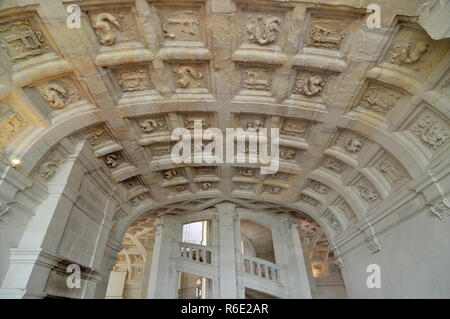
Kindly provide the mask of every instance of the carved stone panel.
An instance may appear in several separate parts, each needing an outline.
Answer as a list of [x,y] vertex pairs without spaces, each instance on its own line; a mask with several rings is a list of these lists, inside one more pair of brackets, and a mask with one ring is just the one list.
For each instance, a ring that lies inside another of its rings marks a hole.
[[20,114],[9,105],[7,104],[0,106],[0,149],[2,149],[8,145],[13,139],[29,125]]
[[301,137],[305,137],[307,134],[312,124],[306,121],[292,118],[288,118],[286,119],[285,119],[281,127],[281,129],[280,133],[283,134]]
[[88,14],[99,41],[102,46],[110,46],[119,43],[138,41],[137,32],[135,25],[133,16],[132,16],[129,8],[122,8],[118,9],[94,10],[88,11]]
[[12,62],[16,62],[51,51],[51,50],[47,45],[42,32],[38,30],[34,24],[32,19],[26,19],[22,21],[11,22],[0,25],[0,31],[1,45],[11,59]]
[[172,64],[172,69],[174,73],[177,87],[182,89],[195,88],[207,88],[207,68],[205,65],[195,64]]
[[431,150],[436,150],[440,148],[447,143],[450,133],[449,129],[449,125],[441,118],[435,114],[429,111],[426,111],[418,118],[410,128],[410,131],[419,138],[421,142]]
[[312,19],[308,38],[307,42],[307,46],[312,47],[329,49],[334,50],[340,50],[344,41],[346,34],[346,29],[349,24],[349,20],[342,18],[333,18],[317,16]]
[[140,129],[143,135],[144,134],[150,134],[158,132],[167,131],[169,130],[167,123],[164,117],[158,117],[156,118],[149,118],[141,119],[137,120]]
[[155,89],[153,85],[150,78],[149,67],[144,65],[139,66],[125,66],[114,69],[113,73],[114,73],[118,83],[121,88],[123,92],[129,92],[145,90],[150,90]]
[[276,44],[279,39],[280,31],[282,20],[280,16],[273,15],[261,13],[250,13],[245,16],[244,21],[244,25],[246,36],[245,42],[250,43],[254,43],[263,46],[267,45]]
[[405,171],[400,163],[389,155],[384,155],[375,165],[376,169],[383,174],[390,183],[393,186],[397,185],[400,181],[406,177]]
[[61,80],[53,81],[47,83],[44,87],[40,88],[42,92],[42,98],[54,109],[62,109],[66,106],[80,100],[80,95],[74,85]]
[[203,36],[203,32],[201,24],[199,11],[198,8],[182,8],[160,7],[158,10],[166,43],[169,43],[173,41],[202,41]]
[[249,90],[253,90],[270,91],[271,85],[272,71],[268,69],[264,68],[247,68],[242,70],[242,88]]
[[298,71],[294,84],[292,91],[293,94],[300,95],[308,97],[320,96],[326,84],[326,80],[325,76],[320,74],[302,71]]
[[106,143],[110,138],[109,134],[106,131],[102,126],[100,126],[88,130],[83,134],[87,141],[93,146],[97,146]]
[[400,99],[405,96],[405,95],[397,90],[390,88],[380,84],[371,82],[367,86],[359,103],[359,106],[363,109],[377,113],[383,115],[391,111]]

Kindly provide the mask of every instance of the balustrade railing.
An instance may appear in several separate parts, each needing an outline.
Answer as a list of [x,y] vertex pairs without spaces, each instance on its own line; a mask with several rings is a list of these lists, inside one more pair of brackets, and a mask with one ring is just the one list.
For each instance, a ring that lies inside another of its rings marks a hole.
[[249,274],[254,275],[267,280],[278,282],[280,281],[280,274],[281,268],[275,264],[259,258],[243,255],[243,261],[244,271]]
[[194,244],[184,243],[180,243],[180,257],[187,260],[204,264],[211,264],[212,262],[212,249],[211,249],[206,246]]

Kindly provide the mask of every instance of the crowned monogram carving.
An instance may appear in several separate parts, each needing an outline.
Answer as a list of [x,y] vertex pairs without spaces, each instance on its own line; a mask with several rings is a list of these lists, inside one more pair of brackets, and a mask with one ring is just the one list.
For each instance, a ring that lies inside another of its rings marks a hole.
[[360,193],[361,197],[369,203],[375,202],[378,198],[378,196],[376,192],[369,186],[364,184],[362,184],[358,186],[358,189]]
[[277,17],[270,16],[266,17],[258,16],[248,23],[247,28],[248,37],[250,41],[263,45],[269,44],[274,42],[277,40],[280,30],[281,19]]
[[386,157],[382,159],[374,166],[392,183],[390,184],[395,184],[405,176],[402,169],[401,165],[391,158],[390,157]]
[[28,125],[21,115],[8,105],[0,106],[0,148],[2,148],[9,144],[24,128]]
[[295,94],[304,95],[310,97],[318,95],[322,92],[324,85],[325,87],[326,80],[322,76],[318,75],[313,75],[309,73],[301,73],[297,75],[294,85],[293,92]]
[[116,36],[114,28],[121,29],[120,25],[116,18],[110,13],[101,13],[97,15],[95,20],[94,27],[95,28],[101,44],[106,46],[110,46],[114,44],[116,40]]
[[405,95],[397,91],[375,83],[370,83],[363,95],[360,104],[365,109],[384,115],[393,109],[396,103]]
[[13,63],[18,60],[42,54],[44,49],[44,39],[43,35],[40,31],[36,31],[28,19],[26,20],[5,24],[0,26],[0,35],[3,41],[3,47]]
[[421,118],[414,124],[412,128],[412,132],[417,135],[426,146],[433,150],[436,150],[447,142],[449,135],[448,131],[442,122],[431,115],[426,115]]
[[312,23],[308,40],[307,45],[311,47],[316,47],[330,49],[335,50],[339,50],[343,43],[345,36],[345,30],[349,23],[347,20],[322,17],[315,17]]
[[271,87],[271,76],[269,71],[265,69],[259,68],[252,68],[254,69],[249,69],[244,72],[243,81],[243,87],[247,89],[254,90],[263,90],[268,91]]

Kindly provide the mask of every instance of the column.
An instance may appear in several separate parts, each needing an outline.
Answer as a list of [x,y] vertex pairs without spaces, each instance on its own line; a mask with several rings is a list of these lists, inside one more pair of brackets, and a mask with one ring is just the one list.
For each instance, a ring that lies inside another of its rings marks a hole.
[[236,256],[236,242],[239,237],[239,219],[235,209],[235,205],[231,203],[222,203],[215,206],[219,215],[219,284],[220,298],[225,299],[234,299],[238,298],[237,275],[237,263],[239,260]]
[[155,241],[152,259],[147,298],[152,299],[177,299],[178,297],[177,290],[178,274],[175,270],[172,258],[176,258],[178,250],[178,244],[181,240],[182,228],[181,230],[180,225],[175,222],[175,217],[166,215],[161,218],[159,223],[155,225]]
[[280,214],[280,219],[277,230],[274,234],[274,245],[277,262],[281,259],[282,269],[282,280],[287,289],[287,298],[307,299],[311,299],[311,293],[301,243],[298,229],[300,224],[288,214]]

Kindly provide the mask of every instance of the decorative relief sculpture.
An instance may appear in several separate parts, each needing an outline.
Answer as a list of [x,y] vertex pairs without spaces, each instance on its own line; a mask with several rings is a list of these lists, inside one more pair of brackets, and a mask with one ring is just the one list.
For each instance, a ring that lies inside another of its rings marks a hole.
[[109,154],[105,156],[104,161],[106,165],[110,168],[114,168],[118,166],[119,162],[119,156],[120,155],[112,153],[114,154]]
[[172,71],[175,73],[177,86],[181,88],[196,87],[201,87],[202,83],[201,79],[204,77],[202,73],[197,71],[194,67],[188,66],[182,66],[177,68],[176,68]]
[[177,185],[179,186],[175,186],[175,191],[178,192],[182,192],[186,191],[186,186],[184,185]]
[[108,135],[105,132],[102,127],[99,127],[92,130],[87,134],[85,136],[89,143],[93,146],[99,145],[104,143],[108,141],[109,139]]
[[396,41],[392,47],[390,54],[390,62],[402,66],[413,68],[415,70],[419,70],[419,64],[424,61],[424,56],[430,51],[431,45],[429,39],[427,35],[419,31],[407,28],[403,28],[397,37]]
[[281,193],[282,189],[281,187],[275,186],[266,185],[266,191],[271,194],[277,194]]
[[405,95],[397,91],[375,83],[371,83],[366,90],[361,100],[360,105],[364,108],[377,113],[384,115],[393,109],[396,103]]
[[35,31],[29,20],[10,23],[0,26],[0,34],[3,41],[3,47],[10,58],[11,58],[12,62],[32,56],[43,54],[43,47],[44,37],[40,31]]
[[276,17],[266,17],[258,16],[255,21],[250,22],[247,26],[247,30],[250,41],[263,45],[269,44],[276,41],[280,31],[280,26],[281,22],[280,18]]
[[295,82],[293,92],[295,94],[304,95],[309,97],[317,95],[322,92],[322,90],[325,85],[325,80],[319,75],[313,75],[306,73],[297,75]]
[[196,170],[196,174],[200,176],[211,176],[215,175],[215,167],[210,166],[207,166],[203,167],[198,167],[194,170]]
[[280,157],[283,159],[289,160],[293,160],[295,158],[296,154],[296,150],[292,149],[282,149],[284,150],[280,150]]
[[342,138],[342,142],[344,143],[344,146],[347,151],[353,153],[359,152],[362,148],[364,144],[364,143],[361,139],[349,137],[350,136],[347,136]]
[[45,161],[41,164],[40,165],[37,171],[37,174],[47,180],[48,180],[55,175],[56,171],[59,166],[62,159],[61,158],[60,154],[56,151],[52,151]]
[[162,26],[164,37],[170,40],[190,41],[195,40],[200,40],[200,27],[199,16],[198,12],[193,11],[189,10],[179,10],[175,11],[169,10],[161,10]]
[[248,168],[237,168],[236,170],[236,174],[241,176],[245,176],[249,177],[254,176],[255,172],[254,173],[254,169]]
[[331,170],[333,170],[337,172],[341,172],[345,169],[344,168],[343,164],[339,161],[333,158],[328,158],[326,161],[326,167]]
[[200,125],[202,129],[206,129],[210,127],[211,127],[211,125],[209,119],[205,118],[191,118],[184,121],[184,127],[188,129],[194,129],[195,127],[195,121],[199,121],[201,122]]
[[200,185],[200,189],[204,191],[208,190],[213,188],[213,184],[210,182],[201,182]]
[[247,183],[239,183],[238,182],[237,187],[239,190],[249,191],[253,191],[254,185],[255,184]]
[[65,106],[74,102],[79,99],[78,93],[72,90],[69,90],[57,83],[49,83],[45,89],[45,94],[42,95],[43,99],[47,102],[55,109],[61,109]]
[[340,225],[337,221],[333,216],[329,216],[327,220],[330,225],[330,226],[333,230],[338,231],[340,229]]
[[443,219],[443,217],[450,217],[450,201],[447,199],[443,199],[443,200],[433,205],[431,208],[432,213],[436,215],[439,219]]
[[243,83],[243,87],[247,89],[254,90],[266,90],[266,91],[270,90],[271,85],[271,81],[269,73],[269,71],[265,69],[257,68],[252,68],[254,69],[249,69],[244,72]]
[[369,203],[371,203],[377,200],[378,199],[378,195],[368,186],[363,184],[359,186],[358,187],[359,191],[362,198],[364,199]]
[[175,170],[167,170],[163,172],[163,177],[164,179],[169,180],[177,176],[178,174],[179,173]]
[[116,39],[116,35],[111,25],[120,30],[121,27],[116,18],[112,15],[108,13],[102,13],[96,16],[96,21],[94,27],[98,35],[101,44],[106,46],[110,46],[114,44]]
[[299,201],[303,201],[313,206],[317,206],[319,202],[315,199],[309,196],[304,194],[300,194]]
[[140,120],[138,123],[141,128],[142,132],[147,133],[151,133],[155,131],[167,131],[168,129],[167,124],[164,118],[158,118],[156,119],[148,119]]
[[388,157],[385,157],[376,164],[375,166],[392,184],[396,184],[403,176],[404,178],[403,170],[400,165],[400,164],[397,163],[392,159]]
[[0,148],[2,148],[9,144],[27,125],[27,124],[21,115],[14,110],[11,106],[7,105],[3,106],[0,106]]
[[147,69],[143,67],[140,68],[128,69],[124,70],[118,74],[118,80],[119,84],[124,92],[129,92],[143,90],[148,90],[153,88],[149,73]]
[[264,126],[264,120],[260,120],[256,119],[255,120],[251,119],[241,120],[241,126],[244,130],[249,131],[258,132],[260,128]]
[[292,119],[286,119],[283,124],[281,131],[282,134],[293,135],[303,136],[305,135],[307,130],[306,127],[301,127],[303,126],[298,125],[296,121]]
[[448,139],[449,135],[448,130],[436,119],[430,115],[425,115],[415,123],[412,128],[412,132],[418,136],[427,146],[433,150],[435,150],[446,143]]
[[330,49],[335,50],[339,50],[342,46],[345,35],[345,30],[348,25],[349,24],[347,20],[340,19],[336,19],[321,17],[317,17],[313,20],[307,44],[309,46]]
[[316,181],[312,181],[310,185],[315,191],[323,195],[327,194],[330,190],[330,188],[324,184]]

